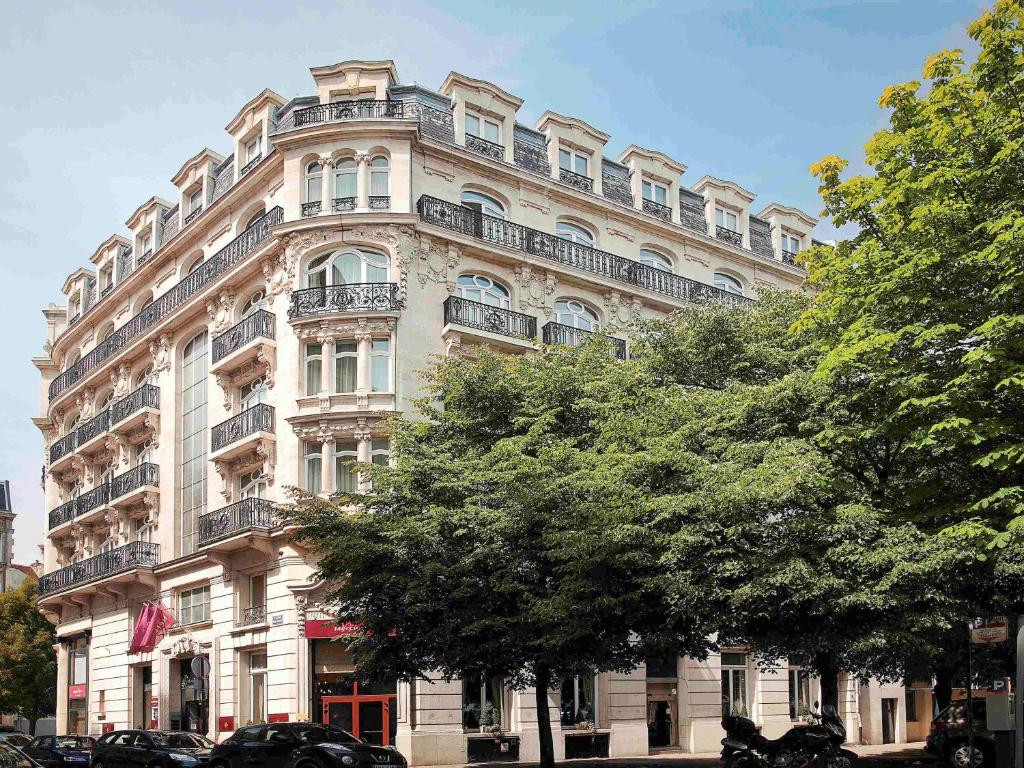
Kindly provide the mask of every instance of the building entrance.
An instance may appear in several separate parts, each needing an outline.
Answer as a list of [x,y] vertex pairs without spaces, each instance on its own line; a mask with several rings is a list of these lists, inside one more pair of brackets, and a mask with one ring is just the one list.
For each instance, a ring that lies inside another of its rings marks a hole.
[[371,744],[386,746],[394,743],[397,720],[396,696],[384,695],[382,696],[326,696],[322,698],[323,706],[322,719],[323,723],[338,727],[349,732]]

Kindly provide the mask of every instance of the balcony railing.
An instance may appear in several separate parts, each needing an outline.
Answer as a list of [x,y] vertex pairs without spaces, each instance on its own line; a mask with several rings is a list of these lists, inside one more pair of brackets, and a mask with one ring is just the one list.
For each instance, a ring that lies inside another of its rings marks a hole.
[[564,168],[559,168],[559,181],[580,190],[587,192],[593,192],[593,179],[587,176],[579,174]]
[[457,296],[449,296],[443,304],[444,316],[444,325],[456,324],[510,337],[535,339],[537,334],[536,318],[507,309],[476,302]]
[[142,253],[139,257],[137,261],[137,266],[140,266],[151,258],[153,252],[153,248],[149,248]]
[[270,500],[255,498],[247,498],[226,507],[203,515],[198,519],[198,544],[202,546],[253,528],[271,528],[274,524],[273,504]]
[[110,501],[110,483],[103,483],[83,493],[76,499],[76,517],[105,505]]
[[109,430],[110,422],[110,411],[108,407],[78,428],[78,445],[83,446],[94,438],[105,433]]
[[477,136],[466,133],[465,138],[465,146],[469,149],[489,157],[494,160],[501,161],[504,159],[504,148],[502,145]]
[[203,205],[199,205],[194,209],[184,218],[183,222],[183,226],[187,226],[193,221],[202,213],[203,209]]
[[332,199],[332,212],[338,213],[354,211],[356,207],[356,197],[342,197]]
[[257,338],[275,339],[275,318],[273,314],[265,310],[258,310],[213,340],[212,345],[212,359],[215,364],[229,355],[237,351]]
[[370,195],[368,201],[370,210],[390,210],[391,202],[390,196],[384,195]]
[[215,426],[211,431],[211,450],[215,452],[230,444],[249,436],[261,432],[274,432],[274,408],[264,403],[260,403],[243,411],[230,419]]
[[737,247],[742,247],[742,235],[741,233],[722,226],[716,226],[716,235],[717,239],[721,240]]
[[74,451],[77,447],[78,432],[75,430],[56,441],[50,446],[49,453],[49,459],[51,464]]
[[64,392],[109,358],[159,324],[162,319],[182,305],[223,274],[236,263],[269,240],[271,227],[281,223],[283,219],[283,208],[277,207],[268,212],[255,223],[164,294],[148,305],[80,360],[62,373],[51,382],[48,394],[51,399]]
[[301,215],[304,217],[314,216],[320,213],[322,209],[322,205],[321,201],[311,201],[302,204],[301,211]]
[[140,567],[151,568],[159,564],[159,545],[149,542],[135,541],[44,575],[39,579],[39,591],[42,596],[72,588]]
[[791,265],[795,265],[798,253],[796,252],[786,250],[782,250],[781,253],[782,257],[782,261],[786,264]]
[[267,614],[267,610],[265,606],[254,606],[252,607],[244,608],[241,613],[237,626],[241,627],[245,627],[262,624],[266,623]]
[[239,169],[239,179],[262,161],[263,157],[262,153],[258,153]]
[[111,425],[117,424],[145,408],[160,409],[159,388],[151,384],[145,384],[110,405],[110,421]]
[[363,283],[361,284],[335,285],[319,288],[310,288],[294,291],[291,296],[291,306],[288,313],[290,319],[320,314],[356,311],[381,312],[398,311],[400,307],[397,283]]
[[[551,321],[544,325],[542,329],[542,335],[544,343],[551,344],[560,344],[570,346],[581,346],[591,337],[596,336],[594,332],[577,328]],[[615,356],[623,361],[626,357],[626,342],[621,339],[609,337]]]
[[73,499],[50,511],[48,517],[49,529],[52,529],[62,524],[69,522],[74,519],[76,511],[76,505],[77,499]]
[[111,479],[110,484],[110,499],[116,499],[148,486],[155,487],[159,485],[159,466],[154,463],[145,462]]
[[744,306],[751,300],[706,284],[645,265],[641,263],[498,218],[485,215],[459,205],[428,196],[422,196],[416,206],[423,221],[495,244],[521,251],[684,301],[693,302],[721,301],[731,305]]
[[374,118],[404,118],[406,114],[404,102],[385,100],[355,100],[357,101],[336,102],[295,110],[290,116],[291,126],[295,128],[311,125],[347,120]]
[[666,222],[671,222],[672,218],[672,211],[671,207],[658,203],[652,200],[644,199],[642,203],[642,208],[643,212],[654,216]]

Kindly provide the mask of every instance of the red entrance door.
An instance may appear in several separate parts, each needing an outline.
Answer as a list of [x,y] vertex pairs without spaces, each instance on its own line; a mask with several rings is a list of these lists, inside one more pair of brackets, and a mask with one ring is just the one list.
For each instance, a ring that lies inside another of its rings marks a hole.
[[394,743],[397,720],[396,695],[377,695],[375,696],[327,696],[322,699],[322,722],[347,731],[371,744],[386,746]]

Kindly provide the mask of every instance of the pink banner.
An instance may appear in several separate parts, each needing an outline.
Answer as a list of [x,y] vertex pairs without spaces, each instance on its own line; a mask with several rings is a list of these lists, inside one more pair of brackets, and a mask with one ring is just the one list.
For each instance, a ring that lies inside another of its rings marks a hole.
[[175,617],[160,604],[146,603],[140,612],[132,638],[129,650],[130,654],[152,651],[164,636],[167,630],[176,623]]

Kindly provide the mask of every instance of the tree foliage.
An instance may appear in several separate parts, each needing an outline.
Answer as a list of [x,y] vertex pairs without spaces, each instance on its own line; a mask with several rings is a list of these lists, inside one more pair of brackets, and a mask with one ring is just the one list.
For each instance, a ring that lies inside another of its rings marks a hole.
[[57,679],[57,667],[54,646],[56,640],[53,626],[40,614],[36,606],[36,585],[26,580],[19,588],[0,593],[0,712],[17,712],[33,723],[41,716],[54,714]]

